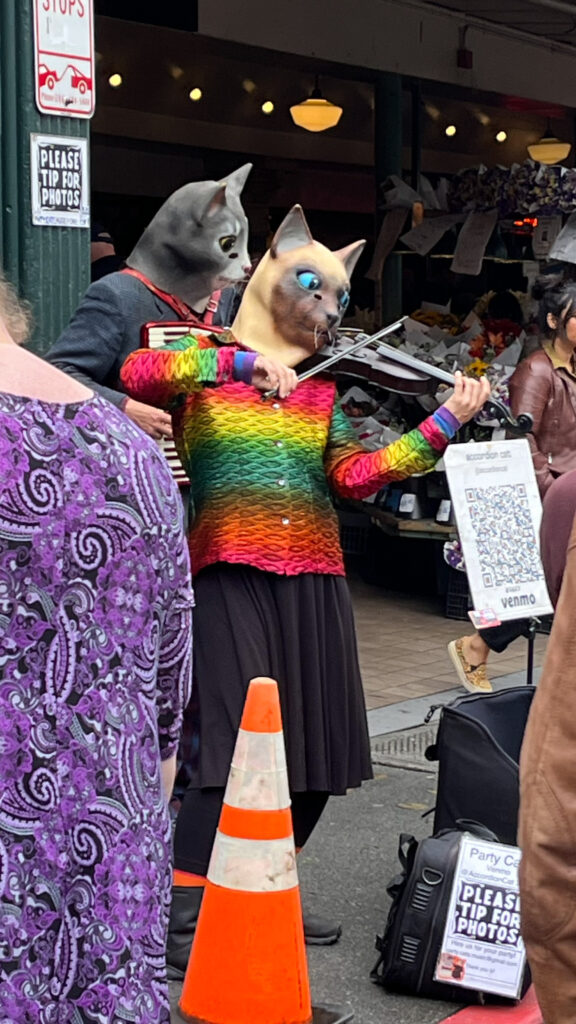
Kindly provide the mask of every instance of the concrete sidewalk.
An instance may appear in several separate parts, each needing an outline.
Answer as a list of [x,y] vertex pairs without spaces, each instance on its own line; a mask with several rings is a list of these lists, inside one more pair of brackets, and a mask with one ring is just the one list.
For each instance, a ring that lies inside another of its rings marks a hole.
[[[432,706],[446,704],[467,694],[462,686],[456,685],[448,689],[393,704],[372,709],[367,712],[369,734],[372,739],[383,735],[413,728],[423,724],[426,716]],[[526,685],[526,671],[520,671],[491,679],[494,692]],[[534,686],[538,683],[542,669],[538,666],[534,671]],[[434,718],[434,724],[438,723],[438,712]]]

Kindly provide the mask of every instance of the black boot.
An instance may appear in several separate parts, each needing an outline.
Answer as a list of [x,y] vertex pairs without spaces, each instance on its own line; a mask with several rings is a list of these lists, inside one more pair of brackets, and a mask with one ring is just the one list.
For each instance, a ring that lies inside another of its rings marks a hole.
[[169,980],[180,980],[184,977],[193,942],[204,889],[203,887],[189,887],[173,886],[172,891],[166,954],[167,968],[167,975]]
[[303,920],[305,941],[307,945],[330,945],[336,943],[339,939],[342,933],[342,928],[340,924],[332,922],[317,915],[303,911]]

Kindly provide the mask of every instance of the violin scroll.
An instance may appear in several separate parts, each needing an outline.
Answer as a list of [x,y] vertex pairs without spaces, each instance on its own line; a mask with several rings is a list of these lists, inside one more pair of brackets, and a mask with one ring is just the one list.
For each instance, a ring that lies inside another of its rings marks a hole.
[[490,397],[484,405],[484,410],[492,417],[511,434],[521,437],[525,436],[531,432],[533,427],[533,418],[531,414],[527,413],[521,413],[515,418],[507,407],[498,399]]

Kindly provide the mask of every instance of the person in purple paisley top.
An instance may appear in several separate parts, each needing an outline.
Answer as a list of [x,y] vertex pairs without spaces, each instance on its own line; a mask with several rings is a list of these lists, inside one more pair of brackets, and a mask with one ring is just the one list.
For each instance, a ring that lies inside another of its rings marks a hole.
[[25,315],[6,282],[0,279],[0,1024],[169,1024],[170,1014],[165,965],[165,944],[171,876],[168,798],[171,791],[183,709],[189,699],[192,595],[179,496],[166,463],[154,445],[127,417],[83,386],[14,344],[25,334]]

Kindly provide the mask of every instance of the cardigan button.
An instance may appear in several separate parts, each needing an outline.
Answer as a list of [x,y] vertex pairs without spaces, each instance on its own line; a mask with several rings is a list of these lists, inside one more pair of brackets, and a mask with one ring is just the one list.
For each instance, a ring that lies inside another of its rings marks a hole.
[[281,478],[277,480],[277,485],[280,487],[284,487],[286,484],[286,480],[283,478]]
[[277,448],[281,448],[284,446],[284,442],[282,440],[278,440],[274,442],[274,443]]
[[272,405],[272,409],[276,410],[280,409],[280,403],[276,402],[275,401]]
[[284,526],[290,525],[290,519],[287,517],[282,517],[282,519],[281,521]]

